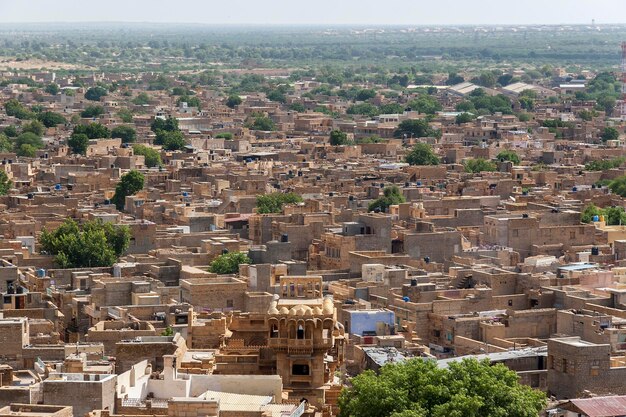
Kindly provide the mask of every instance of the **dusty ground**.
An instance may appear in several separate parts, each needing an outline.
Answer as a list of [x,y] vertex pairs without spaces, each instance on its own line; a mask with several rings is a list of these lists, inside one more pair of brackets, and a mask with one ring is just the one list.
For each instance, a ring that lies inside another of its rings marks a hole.
[[64,69],[89,69],[89,67],[84,65],[72,64],[36,59],[32,59],[21,61],[17,61],[12,57],[0,57],[0,70],[5,70],[10,68],[15,69],[29,70],[36,69],[49,69],[53,70]]

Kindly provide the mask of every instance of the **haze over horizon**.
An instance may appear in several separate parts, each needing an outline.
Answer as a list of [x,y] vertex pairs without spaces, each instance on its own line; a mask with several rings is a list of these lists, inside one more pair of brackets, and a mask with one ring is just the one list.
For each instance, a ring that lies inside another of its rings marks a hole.
[[0,23],[47,23],[58,22],[71,23],[98,22],[201,23],[205,24],[282,25],[461,25],[590,24],[594,18],[597,25],[626,23],[626,2],[621,0],[527,0],[514,10],[497,0],[480,0],[472,2],[453,0],[440,0],[436,2],[392,0],[383,3],[372,0],[318,0],[314,6],[294,5],[294,1],[274,0],[263,2],[252,0],[233,0],[222,3],[217,3],[200,0],[190,0],[179,7],[173,7],[171,2],[164,0],[110,0],[106,2],[91,2],[87,7],[84,0],[57,0],[53,2],[44,0],[0,0]]

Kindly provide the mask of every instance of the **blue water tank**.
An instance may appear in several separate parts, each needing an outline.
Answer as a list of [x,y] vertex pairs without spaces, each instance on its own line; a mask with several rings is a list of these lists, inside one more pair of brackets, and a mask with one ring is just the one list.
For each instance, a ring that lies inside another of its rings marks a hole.
[[577,192],[577,187],[572,187],[572,192]]
[[421,181],[417,181],[417,186],[421,186],[422,185]]
[[57,190],[61,190],[61,184],[57,184],[54,186],[55,190],[59,191]]
[[42,278],[46,276],[46,270],[41,268],[36,271],[37,277]]
[[185,197],[189,196],[188,195],[188,194],[185,190],[183,193],[182,191],[182,196]]
[[594,215],[592,218],[593,222],[597,222],[599,221],[599,217],[598,215]]
[[409,302],[410,300],[410,298],[406,296],[404,296],[403,299],[404,302]]

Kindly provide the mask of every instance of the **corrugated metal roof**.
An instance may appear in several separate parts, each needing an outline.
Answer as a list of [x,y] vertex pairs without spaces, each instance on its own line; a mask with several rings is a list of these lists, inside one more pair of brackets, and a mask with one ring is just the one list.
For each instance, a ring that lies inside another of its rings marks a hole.
[[584,399],[574,399],[569,402],[576,407],[579,411],[590,417],[614,417],[626,415],[626,396],[615,396],[611,397],[599,397]]

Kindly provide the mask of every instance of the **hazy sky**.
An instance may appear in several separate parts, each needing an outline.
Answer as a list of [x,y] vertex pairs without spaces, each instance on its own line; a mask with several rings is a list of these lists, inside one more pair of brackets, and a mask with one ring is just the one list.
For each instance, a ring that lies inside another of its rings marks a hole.
[[626,0],[383,0],[184,0],[180,1],[164,0],[0,0],[0,22],[57,22],[116,21],[139,22],[181,22],[243,24],[382,24],[424,25],[435,24],[533,24],[589,23],[595,18],[597,24],[608,23],[626,23]]

